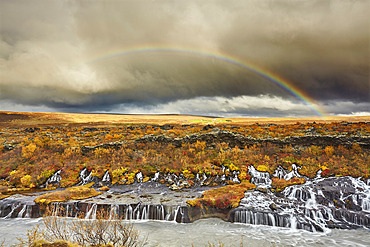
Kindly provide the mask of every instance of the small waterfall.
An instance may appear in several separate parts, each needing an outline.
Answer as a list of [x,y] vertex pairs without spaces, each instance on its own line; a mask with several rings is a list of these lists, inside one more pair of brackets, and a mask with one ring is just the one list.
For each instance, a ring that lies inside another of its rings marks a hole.
[[136,176],[137,182],[140,182],[140,184],[143,180],[143,176],[141,172],[137,173]]
[[27,205],[23,205],[22,209],[20,210],[17,216],[18,218],[22,218],[25,211],[26,211]]
[[126,208],[126,210],[125,219],[129,220],[133,219],[133,210],[131,205],[128,205]]
[[47,180],[46,185],[47,187],[50,184],[59,184],[62,178],[60,174],[61,174],[61,170],[59,170],[56,172]]
[[19,203],[14,203],[16,204],[11,204],[11,209],[10,213],[5,216],[4,219],[13,218],[12,216],[15,211],[16,213],[16,210],[22,205]]
[[53,216],[59,216],[60,203],[53,203],[52,217]]
[[141,219],[142,220],[148,220],[148,218],[147,207],[151,206],[149,205],[145,206],[144,206],[142,210]]
[[298,169],[301,169],[301,167],[299,167],[295,164],[292,164],[292,171],[288,172],[287,171],[283,178],[286,180],[289,180],[295,177],[303,177],[298,173]]
[[236,171],[235,172],[234,170],[233,175],[230,179],[232,182],[236,183],[240,183],[241,182],[238,177],[238,176],[240,172]]
[[256,184],[254,185],[260,186],[271,187],[272,179],[271,181],[270,174],[267,172],[261,172],[254,168],[254,166],[250,165],[248,168],[248,172],[251,176],[251,183]]
[[91,172],[90,172],[85,168],[80,172],[79,179],[82,181],[78,184],[80,185],[84,185],[89,183],[93,181],[91,174],[93,173]]
[[88,211],[85,216],[85,219],[96,219],[97,205],[95,202]]
[[108,171],[106,171],[102,179],[102,182],[107,183],[108,183],[112,180],[110,180],[110,176]]
[[133,212],[133,219],[137,220],[140,219],[140,202],[136,207]]
[[32,205],[27,205],[26,210],[26,215],[25,213],[24,218],[31,218],[32,210]]
[[269,225],[273,226],[276,226],[275,220],[274,216],[270,213],[268,213],[268,216],[270,220],[271,224]]
[[180,206],[178,206],[175,210],[173,221],[176,222],[177,221],[177,217],[180,210]]
[[159,180],[160,172],[156,172],[154,175],[154,179],[153,177],[151,180],[156,182],[157,181]]
[[163,205],[150,205],[134,204],[128,205],[120,205],[119,209],[122,213],[121,215],[127,220],[159,220],[174,221],[178,219],[182,220],[182,216],[183,212],[180,206],[176,207],[174,211],[171,207],[166,207]]
[[290,228],[294,230],[297,229],[297,220],[293,214],[292,214],[290,218]]
[[159,220],[165,220],[165,215],[164,206],[163,205],[159,205],[160,209],[160,216]]
[[109,213],[110,212],[109,217],[110,221],[112,219],[117,219],[119,215],[119,206],[116,204],[112,204],[110,208],[110,209]]

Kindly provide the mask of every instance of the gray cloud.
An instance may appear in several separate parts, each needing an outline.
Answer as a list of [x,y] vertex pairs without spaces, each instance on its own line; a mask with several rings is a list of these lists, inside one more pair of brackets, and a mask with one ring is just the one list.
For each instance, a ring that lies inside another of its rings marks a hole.
[[[239,99],[260,99],[259,103],[249,107],[224,107],[233,114],[266,115],[276,114],[289,115],[310,115],[306,108],[290,94],[268,81],[240,67],[217,59],[194,54],[159,52],[135,53],[89,62],[94,58],[131,47],[158,46],[172,46],[204,51],[225,53],[244,61],[250,61],[285,78],[312,97],[328,112],[338,114],[350,114],[354,112],[365,112],[370,99],[369,64],[369,23],[367,15],[370,9],[368,1],[346,1],[293,0],[209,1],[27,1],[0,1],[0,107],[9,109],[11,102],[22,110],[34,106],[38,109],[52,109],[66,111],[128,111],[124,106],[130,106],[140,112],[144,109],[161,112],[165,109],[172,110],[168,106],[178,107],[178,113],[188,113],[185,104],[191,104],[194,110],[196,101],[204,114],[207,109],[202,106],[207,98],[216,107],[207,110],[224,114],[218,99],[228,98],[235,102]],[[262,97],[266,103],[275,98],[283,100],[280,107],[262,107]],[[297,108],[283,108],[293,103]]]

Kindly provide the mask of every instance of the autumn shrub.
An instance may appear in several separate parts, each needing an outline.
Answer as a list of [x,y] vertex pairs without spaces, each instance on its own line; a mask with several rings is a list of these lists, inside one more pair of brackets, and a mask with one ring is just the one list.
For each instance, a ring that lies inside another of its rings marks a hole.
[[[85,130],[90,124],[85,124],[75,127],[62,127],[46,126],[33,133],[26,132],[21,128],[3,128],[2,131],[7,135],[0,135],[0,143],[15,143],[9,151],[4,144],[0,145],[0,184],[15,187],[44,187],[46,182],[56,171],[61,170],[62,181],[60,187],[69,187],[78,183],[80,169],[87,168],[93,171],[92,176],[102,177],[107,170],[111,175],[112,183],[127,184],[135,182],[135,174],[140,170],[146,181],[158,171],[164,174],[170,172],[178,175],[182,173],[187,180],[194,180],[198,172],[210,176],[224,175],[221,166],[228,167],[227,175],[232,175],[232,171],[239,171],[239,179],[243,181],[250,179],[246,168],[251,164],[259,170],[271,173],[279,166],[288,169],[294,163],[302,167],[299,172],[303,175],[313,178],[321,166],[326,166],[328,171],[323,170],[322,176],[342,176],[347,175],[366,178],[370,177],[370,156],[368,150],[356,143],[348,146],[281,146],[269,143],[242,147],[233,147],[227,143],[217,143],[212,147],[208,147],[206,142],[184,143],[179,147],[165,143],[135,143],[135,139],[146,134],[163,135],[174,137],[183,137],[188,134],[210,132],[202,130],[203,125],[195,125],[187,126],[175,125],[171,131],[148,125],[144,127],[137,124],[129,124],[124,126],[100,127],[90,130]],[[280,139],[290,136],[310,135],[310,132],[333,136],[351,133],[355,130],[363,136],[369,136],[370,130],[370,123],[353,123],[349,125],[340,123],[298,123],[286,125],[281,124],[277,125],[256,123],[248,126],[234,124],[231,126],[218,124],[218,128],[235,132],[245,136],[257,138],[275,137]],[[82,146],[92,146],[106,143],[111,141],[125,141],[120,148],[114,149],[101,147],[87,152],[82,152]]]
[[244,198],[244,193],[248,190],[256,188],[255,185],[248,182],[242,182],[241,184],[229,185],[222,187],[214,189],[209,190],[204,192],[201,197],[196,199],[187,201],[188,204],[193,207],[199,207],[206,206],[215,207],[221,209],[234,208],[238,206],[242,198]]
[[295,177],[289,180],[281,179],[274,177],[276,178],[272,178],[272,182],[271,186],[277,190],[275,191],[281,191],[285,189],[286,187],[297,184],[301,184],[305,183],[305,179],[303,178],[301,178]]
[[129,247],[144,246],[146,239],[141,239],[138,231],[131,224],[124,222],[122,218],[110,219],[111,215],[108,211],[98,211],[96,215],[96,219],[88,220],[79,218],[77,219],[71,219],[60,217],[52,216],[53,211],[48,207],[42,221],[42,226],[37,226],[29,230],[26,239],[18,239],[19,241],[18,246],[27,246],[31,247],[42,246],[54,246],[77,247],[99,246],[100,247]]

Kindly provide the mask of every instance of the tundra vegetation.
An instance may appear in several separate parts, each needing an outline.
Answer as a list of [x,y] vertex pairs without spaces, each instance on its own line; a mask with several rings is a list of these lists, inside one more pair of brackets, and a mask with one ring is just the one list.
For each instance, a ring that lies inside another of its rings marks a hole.
[[[335,121],[272,124],[267,122],[244,124],[240,121],[189,121],[185,123],[158,124],[134,123],[115,123],[111,122],[97,123],[82,122],[63,124],[59,123],[32,120],[26,125],[28,119],[17,122],[16,116],[10,119],[8,113],[1,123],[0,138],[0,199],[20,190],[55,189],[55,184],[46,185],[47,180],[58,170],[62,178],[58,186],[65,189],[80,183],[79,172],[84,169],[101,179],[108,170],[112,185],[133,184],[136,180],[136,174],[141,173],[145,182],[154,177],[155,173],[181,175],[186,181],[187,186],[192,186],[196,178],[205,174],[208,178],[231,174],[236,170],[239,182],[228,181],[223,185],[231,186],[212,190],[204,194],[199,200],[189,201],[189,205],[199,206],[200,202],[219,207],[235,207],[244,191],[252,188],[248,167],[252,165],[259,170],[272,174],[278,166],[291,171],[293,163],[300,166],[300,174],[312,179],[321,168],[323,177],[334,176],[349,176],[368,178],[370,173],[369,144],[363,146],[355,142],[344,145],[331,145],[327,142],[320,145],[281,145],[265,142],[242,146],[232,146],[225,142],[216,142],[210,146],[204,141],[197,141],[176,146],[169,142],[136,142],[145,136],[164,136],[171,139],[182,138],[188,135],[210,133],[215,128],[258,140],[281,140],[288,137],[301,137],[308,136],[329,137],[370,138],[370,121],[352,123]],[[39,203],[47,203],[51,201],[63,201],[80,197],[83,193],[87,198],[101,193],[85,186],[45,195],[37,199]],[[288,180],[274,178],[271,185],[279,192],[287,186],[306,182],[304,178],[296,178]],[[208,179],[205,185],[220,185]],[[160,183],[169,183],[161,178]]]

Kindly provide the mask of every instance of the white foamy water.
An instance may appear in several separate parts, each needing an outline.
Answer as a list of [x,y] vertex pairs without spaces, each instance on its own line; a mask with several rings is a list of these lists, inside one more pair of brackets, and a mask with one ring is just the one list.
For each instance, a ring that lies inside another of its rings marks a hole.
[[[286,228],[240,224],[225,222],[219,219],[203,219],[190,224],[180,224],[172,222],[160,221],[134,221],[134,225],[140,232],[142,236],[148,235],[148,242],[146,246],[160,246],[164,247],[189,246],[208,246],[208,243],[214,243],[217,247],[220,240],[227,246],[240,246],[241,241],[246,246],[251,247],[264,246],[342,246],[354,246],[365,247],[370,246],[370,231],[362,229],[354,230],[340,230],[334,229],[327,233],[315,233],[302,230],[294,230]],[[17,243],[17,237],[26,237],[27,230],[41,223],[43,219],[17,219],[0,219],[0,241],[5,240],[4,246],[10,246]]]

